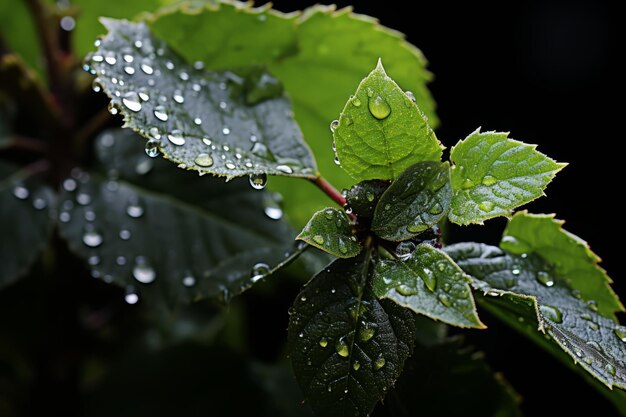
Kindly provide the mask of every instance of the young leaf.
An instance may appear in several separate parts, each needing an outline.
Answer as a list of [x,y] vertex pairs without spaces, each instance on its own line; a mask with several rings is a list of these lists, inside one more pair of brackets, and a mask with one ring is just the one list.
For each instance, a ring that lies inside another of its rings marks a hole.
[[470,278],[443,252],[427,244],[421,244],[404,260],[383,260],[377,263],[372,286],[377,297],[390,299],[402,306],[429,317],[459,327],[485,328],[477,314],[469,284]]
[[450,184],[450,168],[448,163],[429,161],[415,164],[402,173],[383,194],[376,208],[372,225],[372,230],[379,236],[386,240],[397,241],[407,240],[423,232],[439,222],[447,213],[452,196],[452,190]]
[[[337,117],[347,98],[379,57],[386,63],[386,68],[402,87],[412,91],[419,107],[423,110],[433,128],[438,125],[432,97],[426,86],[433,76],[426,70],[427,62],[422,53],[400,33],[382,26],[375,18],[353,13],[350,7],[337,10],[335,6],[314,5],[300,13],[283,14],[264,6],[253,8],[250,3],[215,1],[198,8],[178,7],[157,14],[148,22],[156,36],[166,41],[189,62],[202,61],[211,70],[222,70],[247,66],[252,64],[265,65],[269,71],[284,83],[286,91],[293,101],[295,117],[316,157],[320,170],[329,181],[339,188],[348,188],[355,182],[333,161],[334,155],[330,145],[329,122]],[[295,182],[278,176],[267,186],[284,194],[286,210],[292,223],[300,228],[309,220],[311,212],[324,208],[323,199],[305,182]]]
[[581,366],[591,374],[609,387],[626,388],[626,328],[597,313],[596,304],[581,300],[577,291],[570,288],[566,280],[562,277],[544,260],[534,254],[519,256],[506,253],[496,247],[473,243],[463,243],[447,247],[446,251],[464,271],[476,278],[475,287],[485,295],[484,301],[497,316],[509,314],[508,309],[522,314],[522,320],[538,322],[538,330],[551,336],[552,340]]
[[332,128],[337,156],[344,170],[355,179],[359,181],[370,179],[396,179],[405,169],[419,161],[440,161],[443,148],[418,107],[392,79],[388,76],[379,60],[377,67],[361,82],[353,96],[349,99],[340,116],[338,125]]
[[81,174],[76,181],[70,178],[60,204],[61,233],[73,251],[87,260],[94,276],[138,292],[147,297],[164,297],[170,305],[211,296],[227,301],[270,273],[275,265],[280,265],[285,259],[285,253],[293,248],[293,233],[287,225],[263,212],[269,195],[252,189],[245,180],[227,183],[217,178],[201,178],[194,174],[180,171],[162,159],[151,159],[144,154],[140,142],[130,130],[114,130],[102,134],[97,140],[97,155],[108,178],[96,173],[91,175]]
[[89,59],[104,90],[111,98],[113,105],[125,116],[125,125],[151,140],[156,151],[157,146],[166,158],[188,169],[224,176],[228,179],[249,174],[263,174],[309,177],[315,177],[316,167],[312,154],[302,139],[302,134],[292,117],[290,105],[277,80],[265,73],[252,72],[246,79],[232,72],[215,73],[196,68],[186,63],[162,42],[155,39],[145,24],[105,19],[104,23],[109,31],[97,50]]
[[352,224],[344,211],[334,208],[327,208],[315,213],[302,231],[296,238],[340,258],[350,258],[358,255],[361,251],[361,244],[357,240],[354,234]]
[[554,161],[536,150],[536,146],[527,144],[508,138],[508,133],[490,132],[482,132],[478,129],[451,149],[451,160],[454,164],[451,174],[451,182],[454,193],[448,218],[454,223],[464,225],[475,223],[481,224],[485,220],[499,216],[509,216],[512,210],[541,196],[546,186],[565,165]]
[[33,176],[26,171],[4,163],[0,163],[0,229],[4,236],[0,241],[0,258],[2,262],[0,268],[0,288],[11,284],[27,272],[29,268],[41,253],[48,241],[54,222],[52,218],[51,209],[54,205],[55,197],[54,192],[38,178]]
[[399,379],[387,401],[375,410],[372,417],[424,416],[467,417],[522,417],[518,407],[521,399],[504,378],[490,368],[482,352],[476,351],[470,346],[464,346],[462,338],[454,338],[432,346],[416,346],[413,355],[407,360],[403,374]]
[[391,184],[387,181],[377,180],[366,180],[353,185],[346,194],[346,201],[349,208],[353,210],[361,222],[365,219],[371,219],[374,215],[375,208],[382,195],[389,186]]
[[368,283],[372,273],[372,264],[369,251],[365,250],[357,258],[336,260],[312,279],[297,297],[291,311],[289,327],[289,348],[296,377],[304,393],[318,416],[368,416],[377,402],[383,398],[402,370],[405,359],[410,355],[414,345],[415,331],[412,313],[388,300],[377,300]]
[[565,277],[572,287],[580,292],[580,296],[587,301],[593,300],[597,305],[598,312],[608,318],[615,319],[614,312],[625,311],[623,306],[609,285],[612,281],[603,269],[597,265],[600,259],[589,247],[587,242],[561,228],[564,221],[556,220],[553,215],[538,215],[521,212],[515,214],[506,227],[500,247],[509,252],[518,255],[525,253],[535,253],[549,263],[554,265],[555,271],[559,276]]

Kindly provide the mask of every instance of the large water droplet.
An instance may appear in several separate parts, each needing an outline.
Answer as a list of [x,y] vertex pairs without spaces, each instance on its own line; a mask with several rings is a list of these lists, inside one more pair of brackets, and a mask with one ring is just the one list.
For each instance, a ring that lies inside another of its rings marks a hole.
[[320,245],[323,245],[325,241],[325,239],[320,235],[314,235],[312,238],[312,240],[316,243]]
[[490,201],[486,200],[487,201],[480,202],[478,206],[480,210],[488,212],[489,211],[493,210],[494,206],[494,203]]
[[361,104],[361,100],[357,97],[355,96],[351,98],[351,102],[355,107],[359,107]]
[[374,368],[375,370],[379,370],[384,367],[386,362],[385,358],[381,355],[379,358],[378,357],[374,363]]
[[175,145],[180,146],[184,145],[186,141],[181,130],[180,129],[176,129],[167,135],[168,139],[171,143]]
[[417,292],[414,288],[407,285],[401,284],[403,285],[399,285],[395,288],[398,293],[404,296],[409,296],[417,294]]
[[360,329],[359,334],[361,341],[366,342],[370,340],[374,335],[375,334],[375,330],[373,327],[369,327],[365,326]]
[[252,188],[256,189],[257,190],[261,190],[265,188],[267,184],[267,176],[264,172],[260,174],[250,174],[249,177],[249,182]]
[[136,304],[139,300],[139,297],[137,293],[132,289],[130,291],[129,289],[125,295],[125,299],[124,297],[126,303],[132,305]]
[[152,67],[147,63],[143,62],[140,67],[143,72],[148,75],[152,75],[154,71]]
[[252,283],[256,282],[264,277],[268,274],[270,273],[270,269],[268,265],[264,263],[258,263],[253,266],[251,273],[251,277],[250,279]]
[[89,230],[84,233],[82,238],[83,242],[86,246],[94,248],[100,246],[103,242],[103,238],[101,234],[100,235],[97,231],[91,230]]
[[325,338],[321,338],[319,342],[319,345],[323,348],[327,347],[328,343],[327,339]]
[[487,175],[483,178],[482,183],[483,185],[488,186],[495,184],[497,181],[498,180],[494,177],[489,175]]
[[554,285],[554,281],[550,275],[550,274],[544,271],[539,271],[536,276],[537,280],[542,284],[548,287],[552,287]]
[[153,112],[156,118],[159,120],[164,122],[168,120],[168,116],[166,112],[165,107],[161,105],[155,107]]
[[125,67],[124,68],[124,72],[125,72],[129,75],[133,75],[135,72],[135,68],[131,66],[127,66]]
[[130,110],[134,112],[138,112],[142,109],[142,105],[141,104],[140,99],[136,93],[134,92],[130,92],[125,94],[122,100],[122,103]]
[[387,118],[391,112],[391,108],[387,102],[383,97],[377,95],[374,97],[369,99],[368,106],[370,113],[377,119],[381,120]]
[[278,207],[273,206],[269,206],[264,208],[264,212],[266,216],[273,220],[277,220],[281,219],[283,215],[283,211]]
[[445,306],[447,307],[451,307],[452,303],[452,299],[446,294],[444,293],[439,293],[437,296],[438,300]]
[[334,134],[334,132],[339,125],[339,120],[333,120],[330,125],[330,129]]
[[156,272],[143,258],[139,257],[137,260],[132,272],[134,278],[140,283],[147,284],[151,283],[155,280],[156,276]]
[[562,312],[557,308],[553,306],[547,305],[540,305],[539,307],[539,311],[541,312],[544,317],[556,323],[562,323],[563,319]]
[[158,156],[159,154],[159,141],[155,139],[149,139],[145,144],[145,152],[149,157],[154,158]]
[[209,154],[205,153],[201,153],[195,158],[194,163],[199,166],[204,167],[208,167],[212,166],[214,162],[212,157]]
[[415,244],[413,242],[407,241],[403,241],[405,242],[401,242],[396,246],[395,253],[398,258],[403,261],[407,260],[411,255],[413,252],[415,248]]
[[174,101],[180,104],[184,103],[184,96],[183,96],[181,91],[179,90],[175,90],[172,97]]
[[343,337],[342,336],[337,342],[335,346],[336,351],[340,356],[344,357],[348,357],[349,355],[349,348]]
[[437,282],[436,276],[435,275],[431,269],[427,268],[423,268],[420,274],[419,274],[428,289],[432,292],[434,292],[436,288]]
[[277,165],[276,168],[276,170],[287,174],[291,174],[293,173],[293,169],[290,166],[286,165]]

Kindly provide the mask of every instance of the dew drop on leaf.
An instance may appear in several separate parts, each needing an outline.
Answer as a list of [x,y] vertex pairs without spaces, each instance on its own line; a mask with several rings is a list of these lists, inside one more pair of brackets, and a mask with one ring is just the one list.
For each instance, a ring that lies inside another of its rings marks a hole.
[[23,200],[27,199],[30,194],[29,190],[25,187],[20,185],[18,185],[13,188],[13,195],[17,198],[21,200]]
[[136,304],[139,300],[139,297],[136,291],[131,287],[129,287],[126,291],[125,297],[124,298],[126,303],[132,305]]
[[539,311],[541,312],[543,316],[553,322],[558,323],[562,323],[563,319],[562,312],[557,308],[553,306],[547,305],[540,305],[539,307]]
[[441,293],[437,295],[438,300],[445,306],[447,307],[451,307],[452,303],[452,301],[450,297],[446,294],[445,293]]
[[428,289],[432,292],[434,292],[436,288],[437,280],[433,272],[433,271],[428,268],[423,268],[422,273],[419,274]]
[[86,246],[94,248],[99,246],[103,243],[103,239],[102,235],[97,232],[93,230],[89,230],[84,233],[82,238],[83,242]]
[[173,144],[179,146],[181,146],[185,144],[185,139],[181,130],[180,129],[176,129],[167,135],[168,140]]
[[394,289],[400,294],[404,296],[409,296],[417,294],[416,290],[406,285],[399,285]]
[[277,165],[276,168],[276,170],[287,174],[291,174],[293,173],[293,169],[290,166],[286,165]]
[[413,242],[407,241],[403,241],[405,242],[400,242],[397,246],[395,250],[395,255],[401,260],[407,260],[411,255],[415,248],[415,244]]
[[154,269],[146,262],[144,258],[138,257],[135,265],[132,272],[134,278],[139,282],[145,284],[153,283],[156,277],[156,273]]
[[323,348],[327,347],[328,343],[327,339],[325,338],[321,338],[319,342],[319,345]]
[[414,103],[416,103],[416,98],[413,92],[407,90],[406,92],[405,90],[405,95]]
[[260,174],[250,174],[249,177],[249,182],[252,188],[256,189],[257,190],[261,190],[265,188],[267,184],[268,181],[267,176],[264,172]]
[[361,341],[366,342],[370,340],[374,335],[376,330],[372,327],[362,327],[359,332],[359,336],[361,340]]
[[494,206],[494,203],[490,201],[486,200],[478,204],[479,209],[487,212],[493,210]]
[[604,368],[610,375],[615,376],[616,374],[616,369],[612,364],[608,363],[607,363]]
[[212,157],[209,154],[205,153],[201,153],[195,158],[194,163],[199,166],[204,167],[208,167],[212,166],[214,162]]
[[314,235],[312,238],[312,240],[316,243],[320,245],[324,244],[324,238],[320,235]]
[[358,371],[359,370],[361,365],[360,364],[358,360],[355,360],[353,363],[352,368],[353,366],[354,371]]
[[342,357],[348,357],[349,355],[349,348],[343,337],[337,341],[337,342],[335,346],[336,352]]
[[352,97],[351,100],[352,105],[356,106],[354,107],[359,107],[361,104],[361,100],[357,97]]
[[620,326],[614,329],[615,334],[621,341],[626,343],[626,327]]
[[138,204],[134,203],[127,205],[126,213],[132,218],[140,218],[144,213],[144,208]]
[[467,178],[463,181],[462,185],[462,189],[469,189],[473,187],[474,187],[474,183],[471,179]]
[[378,357],[374,363],[374,368],[375,370],[379,370],[385,366],[386,361],[384,357],[380,356],[379,359]]
[[552,287],[554,285],[554,281],[548,273],[544,271],[539,271],[536,276],[537,280],[538,281],[542,284],[548,287]]
[[337,128],[339,125],[339,120],[333,120],[330,125],[330,131],[334,133],[334,132]]
[[369,99],[368,106],[370,113],[377,119],[382,120],[388,117],[391,112],[391,108],[387,102],[383,97],[377,95],[374,97]]
[[159,120],[164,122],[168,120],[168,116],[164,107],[160,105],[155,107],[153,112],[155,117]]
[[122,99],[122,103],[123,103],[125,107],[134,112],[139,112],[142,108],[142,107],[139,96],[134,92],[127,92]]
[[498,180],[494,177],[489,175],[487,175],[483,178],[482,183],[483,185],[488,186],[495,184],[497,181]]
[[183,276],[182,282],[185,287],[192,287],[194,286],[196,282],[195,277],[188,272],[184,277]]
[[256,282],[261,279],[265,276],[270,273],[270,269],[268,265],[264,263],[258,263],[253,266],[251,273],[251,278],[250,278],[253,283]]

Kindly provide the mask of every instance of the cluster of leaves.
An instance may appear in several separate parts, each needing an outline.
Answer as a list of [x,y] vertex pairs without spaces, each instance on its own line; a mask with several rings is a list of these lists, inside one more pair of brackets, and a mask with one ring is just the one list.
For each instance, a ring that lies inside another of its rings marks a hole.
[[[77,97],[94,96],[73,77],[69,94],[48,60],[49,91],[14,53],[2,55],[2,91],[16,102],[21,112],[36,106],[41,125],[18,132],[24,113],[0,113],[0,145],[10,150],[0,168],[3,231],[13,223],[29,224],[15,239],[0,239],[3,266],[0,285],[13,284],[34,264],[55,230],[74,254],[84,260],[94,278],[123,287],[127,304],[152,303],[168,311],[204,298],[226,302],[295,260],[309,247],[319,249],[303,263],[311,269],[329,256],[337,258],[317,272],[297,296],[290,312],[288,342],[294,372],[304,396],[318,416],[369,415],[391,389],[398,395],[374,412],[384,415],[396,413],[396,398],[403,398],[402,409],[416,410],[413,388],[420,383],[431,401],[445,384],[450,393],[466,379],[500,394],[491,405],[466,403],[476,415],[499,414],[516,415],[517,398],[459,341],[445,338],[446,325],[483,329],[476,303],[569,363],[569,356],[586,372],[608,387],[626,388],[626,328],[619,325],[614,313],[624,311],[595,255],[581,239],[563,230],[554,216],[512,211],[538,197],[563,165],[503,133],[475,131],[451,149],[449,161],[442,161],[443,147],[433,131],[437,121],[426,85],[430,77],[421,54],[398,35],[365,17],[328,7],[314,7],[301,14],[288,14],[226,0],[199,5],[183,3],[133,21],[102,19],[108,32],[88,55],[84,69],[93,76],[93,90],[108,95],[108,113],[123,115],[125,130],[99,124],[102,115],[80,115]],[[439,226],[448,221],[459,225],[478,224],[498,216],[511,217],[499,247],[467,242],[444,247]],[[260,395],[255,379],[283,380],[287,377],[254,363],[240,363],[236,370],[252,395]],[[141,364],[176,363],[195,347],[179,346],[148,357]],[[306,182],[319,184],[342,208],[324,207]],[[350,96],[351,89],[381,54],[396,82],[387,75],[381,60]],[[435,363],[440,371],[430,387],[419,375]],[[348,97],[338,119],[332,122],[333,150],[322,133]],[[267,403],[267,414],[306,413]],[[347,189],[340,195],[321,178],[314,153],[325,177]],[[21,146],[45,154],[43,159],[12,153]],[[214,354],[230,364],[240,360],[221,350]],[[623,392],[608,395],[617,404],[625,404]],[[300,226],[318,208],[297,237],[291,225]],[[89,50],[81,37],[76,46],[80,54]],[[25,141],[24,133],[44,140]],[[292,225],[283,220],[284,209]],[[459,388],[458,399],[468,392]]]

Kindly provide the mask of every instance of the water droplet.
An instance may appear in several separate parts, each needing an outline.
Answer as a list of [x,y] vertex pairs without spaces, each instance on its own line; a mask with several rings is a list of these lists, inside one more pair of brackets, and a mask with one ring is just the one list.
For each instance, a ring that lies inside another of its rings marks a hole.
[[226,168],[230,169],[232,170],[236,168],[235,164],[231,163],[233,162],[230,162],[230,161],[225,164]]
[[539,307],[539,311],[541,312],[544,317],[556,323],[562,323],[563,319],[562,312],[557,308],[553,306],[547,305],[540,305]]
[[200,118],[195,118],[194,120],[194,124],[199,125],[201,125],[202,121]]
[[287,174],[291,174],[293,173],[293,169],[290,166],[286,165],[277,165],[276,168],[276,170]]
[[335,346],[336,351],[340,356],[344,357],[348,357],[349,355],[349,348],[343,337],[342,336],[337,342]]
[[132,203],[127,206],[126,213],[132,218],[140,218],[144,213],[144,208],[136,203]]
[[452,305],[452,300],[448,295],[444,293],[441,293],[437,295],[438,300],[445,306],[447,307],[451,307]]
[[100,263],[100,259],[98,256],[94,255],[88,258],[88,264],[91,266],[96,266]]
[[434,292],[436,288],[437,280],[432,270],[428,268],[423,268],[420,274],[419,274],[428,289],[432,292]]
[[542,284],[548,287],[552,287],[554,285],[554,281],[548,273],[544,271],[539,271],[536,276],[537,280],[538,281]]
[[433,215],[437,215],[442,213],[443,212],[443,208],[440,203],[436,203],[429,209],[429,213]]
[[260,174],[250,174],[249,177],[249,182],[252,188],[256,189],[257,190],[261,190],[265,188],[267,184],[267,176],[264,172]]
[[229,135],[231,132],[231,130],[227,127],[223,127],[222,129],[222,133],[225,135]]
[[123,229],[119,232],[119,235],[120,239],[125,240],[125,241],[130,239],[131,238],[131,234],[129,230]]
[[330,129],[333,134],[335,130],[339,125],[339,120],[333,120],[330,125]]
[[133,92],[130,92],[125,94],[122,100],[123,104],[130,110],[134,112],[137,112],[141,110],[142,106],[139,100],[140,100],[137,94]]
[[264,263],[258,263],[253,266],[251,273],[251,282],[256,282],[265,276],[270,273],[270,269],[268,265]]
[[182,282],[185,287],[192,287],[195,285],[196,281],[194,276],[189,273],[188,273],[183,277]]
[[23,200],[27,199],[30,194],[29,190],[25,187],[20,185],[16,185],[13,189],[13,195],[17,198],[21,200]]
[[152,75],[154,71],[152,67],[148,64],[146,63],[142,63],[140,67],[143,72],[148,75]]
[[585,357],[583,360],[587,365],[591,365],[592,364],[592,360],[591,357]]
[[374,363],[374,368],[375,370],[379,370],[385,366],[386,361],[384,357],[382,356],[380,356]]
[[124,68],[124,72],[125,72],[129,75],[133,75],[135,72],[135,68],[131,66],[127,66],[125,67]]
[[395,251],[395,255],[401,260],[404,261],[410,258],[411,255],[415,248],[415,244],[413,242],[407,241],[403,241],[405,242],[400,242],[396,247]]
[[486,200],[487,201],[480,202],[478,206],[480,210],[484,211],[488,211],[486,212],[493,210],[494,206],[494,203]]
[[137,293],[131,290],[131,292],[127,292],[125,295],[125,302],[128,304],[132,305],[136,304],[139,300],[139,297]]
[[117,61],[115,57],[113,55],[109,55],[104,58],[104,59],[107,64],[111,65],[115,65]]
[[328,343],[327,339],[325,338],[321,338],[319,342],[319,345],[323,348],[327,347]]
[[406,92],[405,90],[405,95],[414,103],[416,103],[416,98],[413,92],[407,90]]
[[600,352],[603,352],[603,350],[599,344],[597,342],[593,341],[589,341],[585,344]]
[[355,107],[359,107],[361,104],[361,100],[357,97],[356,96],[351,98],[351,102]]
[[68,223],[71,219],[71,214],[65,211],[62,211],[59,215],[59,220],[63,223]]
[[165,106],[160,105],[155,107],[153,112],[156,118],[159,120],[164,122],[168,120],[168,116],[164,107]]
[[89,230],[84,233],[82,238],[83,242],[86,246],[94,248],[99,246],[103,243],[103,239],[102,235],[97,232],[93,230]]
[[354,371],[358,371],[359,370],[361,365],[360,364],[358,360],[355,360],[353,363],[352,368],[353,366]]
[[149,157],[154,158],[158,156],[159,152],[159,141],[154,139],[149,139],[145,144],[145,152]]
[[186,81],[189,80],[189,76],[187,72],[183,71],[181,73],[180,71],[179,77],[182,81]]
[[587,302],[587,304],[589,309],[595,312],[599,311],[598,310],[597,302],[595,300],[591,300]]
[[417,294],[417,291],[413,288],[407,285],[401,284],[403,285],[398,285],[395,289],[398,293],[404,296],[409,296]]
[[374,194],[370,192],[366,192],[366,198],[369,202],[373,202],[375,198]]
[[462,189],[469,189],[473,187],[474,187],[474,183],[471,179],[467,178],[463,181],[462,185]]
[[604,368],[610,375],[615,376],[616,374],[616,369],[612,364],[608,363],[607,363]]
[[522,272],[520,271],[519,267],[515,266],[514,265],[511,271],[512,274],[517,276],[518,275]]
[[199,166],[204,167],[208,167],[212,166],[214,162],[212,157],[209,154],[205,153],[201,153],[195,158],[194,163]]
[[323,245],[325,240],[324,239],[321,235],[314,235],[312,238],[312,240],[316,243],[320,245]]
[[370,340],[374,335],[376,330],[372,327],[362,327],[359,332],[359,336],[361,340],[361,341],[366,342]]
[[614,329],[615,334],[622,342],[626,342],[626,327],[622,326],[619,326]]
[[146,263],[145,259],[141,257],[138,257],[132,271],[133,277],[139,282],[144,284],[148,284],[153,282],[156,277],[156,273],[154,269],[150,265]]
[[387,102],[383,97],[377,95],[374,97],[369,99],[368,103],[368,107],[371,114],[377,119],[381,120],[387,118],[391,112],[391,108]]
[[273,220],[277,220],[281,219],[283,215],[283,211],[280,208],[276,207],[269,206],[264,208],[264,212],[266,216]]
[[483,185],[488,186],[495,184],[497,181],[497,179],[495,177],[488,175],[483,178],[482,183]]
[[176,129],[167,135],[168,140],[173,144],[179,146],[180,146],[184,145],[186,141],[183,135],[181,130],[177,129]]
[[116,258],[116,264],[120,266],[122,266],[126,265],[127,261],[125,257],[121,255]]

